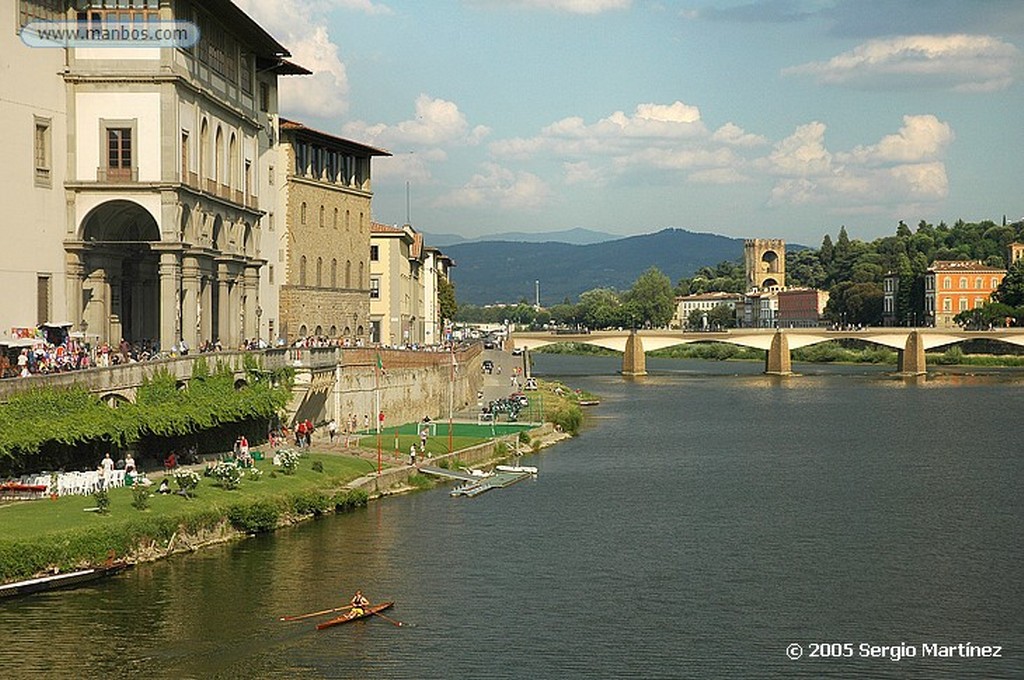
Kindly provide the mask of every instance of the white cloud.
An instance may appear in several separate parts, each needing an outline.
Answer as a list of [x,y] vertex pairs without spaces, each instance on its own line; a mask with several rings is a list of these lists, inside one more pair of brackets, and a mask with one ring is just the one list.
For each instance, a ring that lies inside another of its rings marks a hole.
[[280,110],[286,115],[327,117],[347,111],[349,87],[346,69],[339,56],[339,46],[330,39],[323,15],[324,4],[315,0],[279,0],[272,2],[253,0],[236,0],[236,4],[254,19],[291,52],[293,61],[313,72],[310,76],[284,76],[278,79]]
[[606,184],[608,180],[606,172],[599,168],[596,168],[586,161],[579,162],[568,162],[563,164],[564,175],[566,184],[583,184],[593,186],[602,186]]
[[816,121],[798,127],[792,135],[777,143],[766,159],[771,172],[782,175],[799,177],[810,175],[819,175],[830,171],[832,164],[832,154],[825,148],[824,137],[826,126],[822,123]]
[[344,126],[345,135],[373,144],[383,145],[390,148],[414,147],[419,148],[452,145],[477,145],[490,133],[489,127],[481,126],[470,127],[466,118],[455,103],[421,94],[415,101],[415,117],[394,125],[380,124],[369,124],[362,121],[353,121]]
[[912,163],[937,158],[954,139],[952,128],[946,123],[940,121],[933,115],[908,115],[903,117],[904,125],[897,134],[883,137],[878,144],[869,146],[858,146],[848,154],[838,154],[837,159],[841,162],[853,162],[868,164]]
[[499,0],[468,0],[469,4],[482,5],[489,5],[504,8],[519,8],[561,11],[576,14],[598,14],[608,11],[628,9],[632,4],[632,0]]
[[862,87],[933,87],[969,92],[1002,90],[1012,83],[1015,71],[1021,67],[1021,52],[1013,45],[993,36],[956,34],[903,36],[868,41],[825,62],[813,62],[784,69],[783,75],[809,75],[822,84]]
[[731,122],[728,122],[713,133],[712,140],[726,144],[742,147],[749,147],[758,146],[768,143],[765,137],[746,132],[740,127]]
[[482,173],[474,175],[464,186],[438,198],[434,203],[434,207],[471,207],[489,205],[505,210],[520,209],[537,209],[546,203],[550,196],[550,191],[546,184],[537,176],[528,172],[516,172],[493,163],[485,163]]
[[825,144],[825,124],[815,122],[798,127],[793,135],[777,143],[770,154],[752,165],[780,177],[771,190],[769,205],[827,205],[832,210],[839,212],[896,204],[926,204],[944,200],[949,194],[948,178],[941,157],[954,135],[950,126],[931,115],[904,116],[904,125],[897,134],[884,136],[877,144],[856,147],[850,152],[830,153]]

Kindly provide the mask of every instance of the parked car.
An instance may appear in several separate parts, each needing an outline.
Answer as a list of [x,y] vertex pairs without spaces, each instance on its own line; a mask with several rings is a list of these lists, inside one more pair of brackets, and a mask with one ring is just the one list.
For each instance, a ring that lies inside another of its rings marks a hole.
[[493,340],[488,339],[484,341],[483,346],[484,349],[495,349],[496,346]]
[[524,390],[537,390],[538,388],[537,383],[535,378],[531,377],[526,379],[524,387]]
[[514,356],[520,356],[523,354],[524,350],[522,347],[514,347],[510,353]]
[[485,373],[491,374],[493,371],[494,365],[492,360],[484,360],[482,363],[482,368]]

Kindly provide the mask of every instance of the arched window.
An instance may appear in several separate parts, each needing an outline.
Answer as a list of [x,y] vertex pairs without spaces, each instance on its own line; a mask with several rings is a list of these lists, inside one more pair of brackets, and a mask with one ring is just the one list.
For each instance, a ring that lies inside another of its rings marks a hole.
[[238,148],[236,136],[232,131],[230,138],[228,149],[228,186],[233,189],[239,188],[238,183]]
[[345,288],[351,288],[351,260],[347,260],[345,267]]
[[322,287],[322,258],[318,257],[316,263],[316,287]]
[[325,225],[325,206],[321,205],[319,209],[319,227],[323,228]]
[[219,184],[222,180],[223,176],[223,166],[222,166],[224,154],[223,141],[223,133],[221,127],[218,126],[215,133],[214,156],[214,178]]
[[351,215],[349,210],[346,210],[345,215],[345,223],[344,227],[347,232],[350,231],[350,219]]
[[208,123],[205,117],[201,123],[199,146],[199,175],[201,181],[209,177],[210,170],[209,157],[210,152]]
[[335,207],[333,210],[333,215],[332,228],[337,229],[338,227],[338,208]]
[[364,263],[360,261],[359,266],[359,272],[358,285],[360,289],[364,288]]
[[952,288],[951,287],[951,277],[946,276],[948,277],[944,277],[943,282],[943,288],[947,290]]
[[361,211],[359,214],[359,233],[363,233],[364,228],[363,219],[363,214]]
[[975,281],[975,288],[980,290],[983,286],[983,280],[981,277],[977,277]]
[[306,257],[302,256],[300,259],[299,270],[299,286],[306,286]]
[[961,277],[959,280],[959,289],[967,289],[968,286],[966,277]]
[[337,288],[337,259],[332,259],[331,266],[331,278],[330,280],[331,284],[331,288]]
[[304,324],[300,326],[299,331],[299,336],[304,338],[307,334],[307,326]]
[[306,220],[307,204],[303,201],[300,206],[300,225],[306,225]]

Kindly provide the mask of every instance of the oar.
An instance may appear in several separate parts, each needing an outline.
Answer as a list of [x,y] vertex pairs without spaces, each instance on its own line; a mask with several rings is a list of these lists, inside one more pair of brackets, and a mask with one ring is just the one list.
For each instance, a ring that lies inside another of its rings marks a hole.
[[374,614],[390,624],[397,626],[402,626],[407,625],[400,622],[401,621],[396,621],[390,617],[387,617],[379,611],[374,611]]
[[295,621],[341,611],[352,608],[353,604],[344,606],[333,608],[301,615],[287,616],[283,616],[278,619],[281,621]]

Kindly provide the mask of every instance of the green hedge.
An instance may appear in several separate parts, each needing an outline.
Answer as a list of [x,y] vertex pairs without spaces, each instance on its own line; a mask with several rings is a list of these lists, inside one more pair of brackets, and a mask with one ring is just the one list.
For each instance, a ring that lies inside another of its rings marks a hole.
[[185,389],[178,389],[176,378],[164,370],[158,371],[138,388],[136,402],[119,404],[118,408],[111,408],[78,384],[68,388],[43,388],[12,396],[9,402],[0,405],[0,470],[31,469],[32,459],[45,447],[94,448],[96,444],[124,446],[147,437],[176,437],[213,429],[227,423],[271,418],[288,403],[293,373],[289,368],[272,374],[262,373],[253,367],[248,370],[246,384],[236,389],[234,374],[229,367],[221,365],[212,375],[203,360],[193,365],[193,377]]

